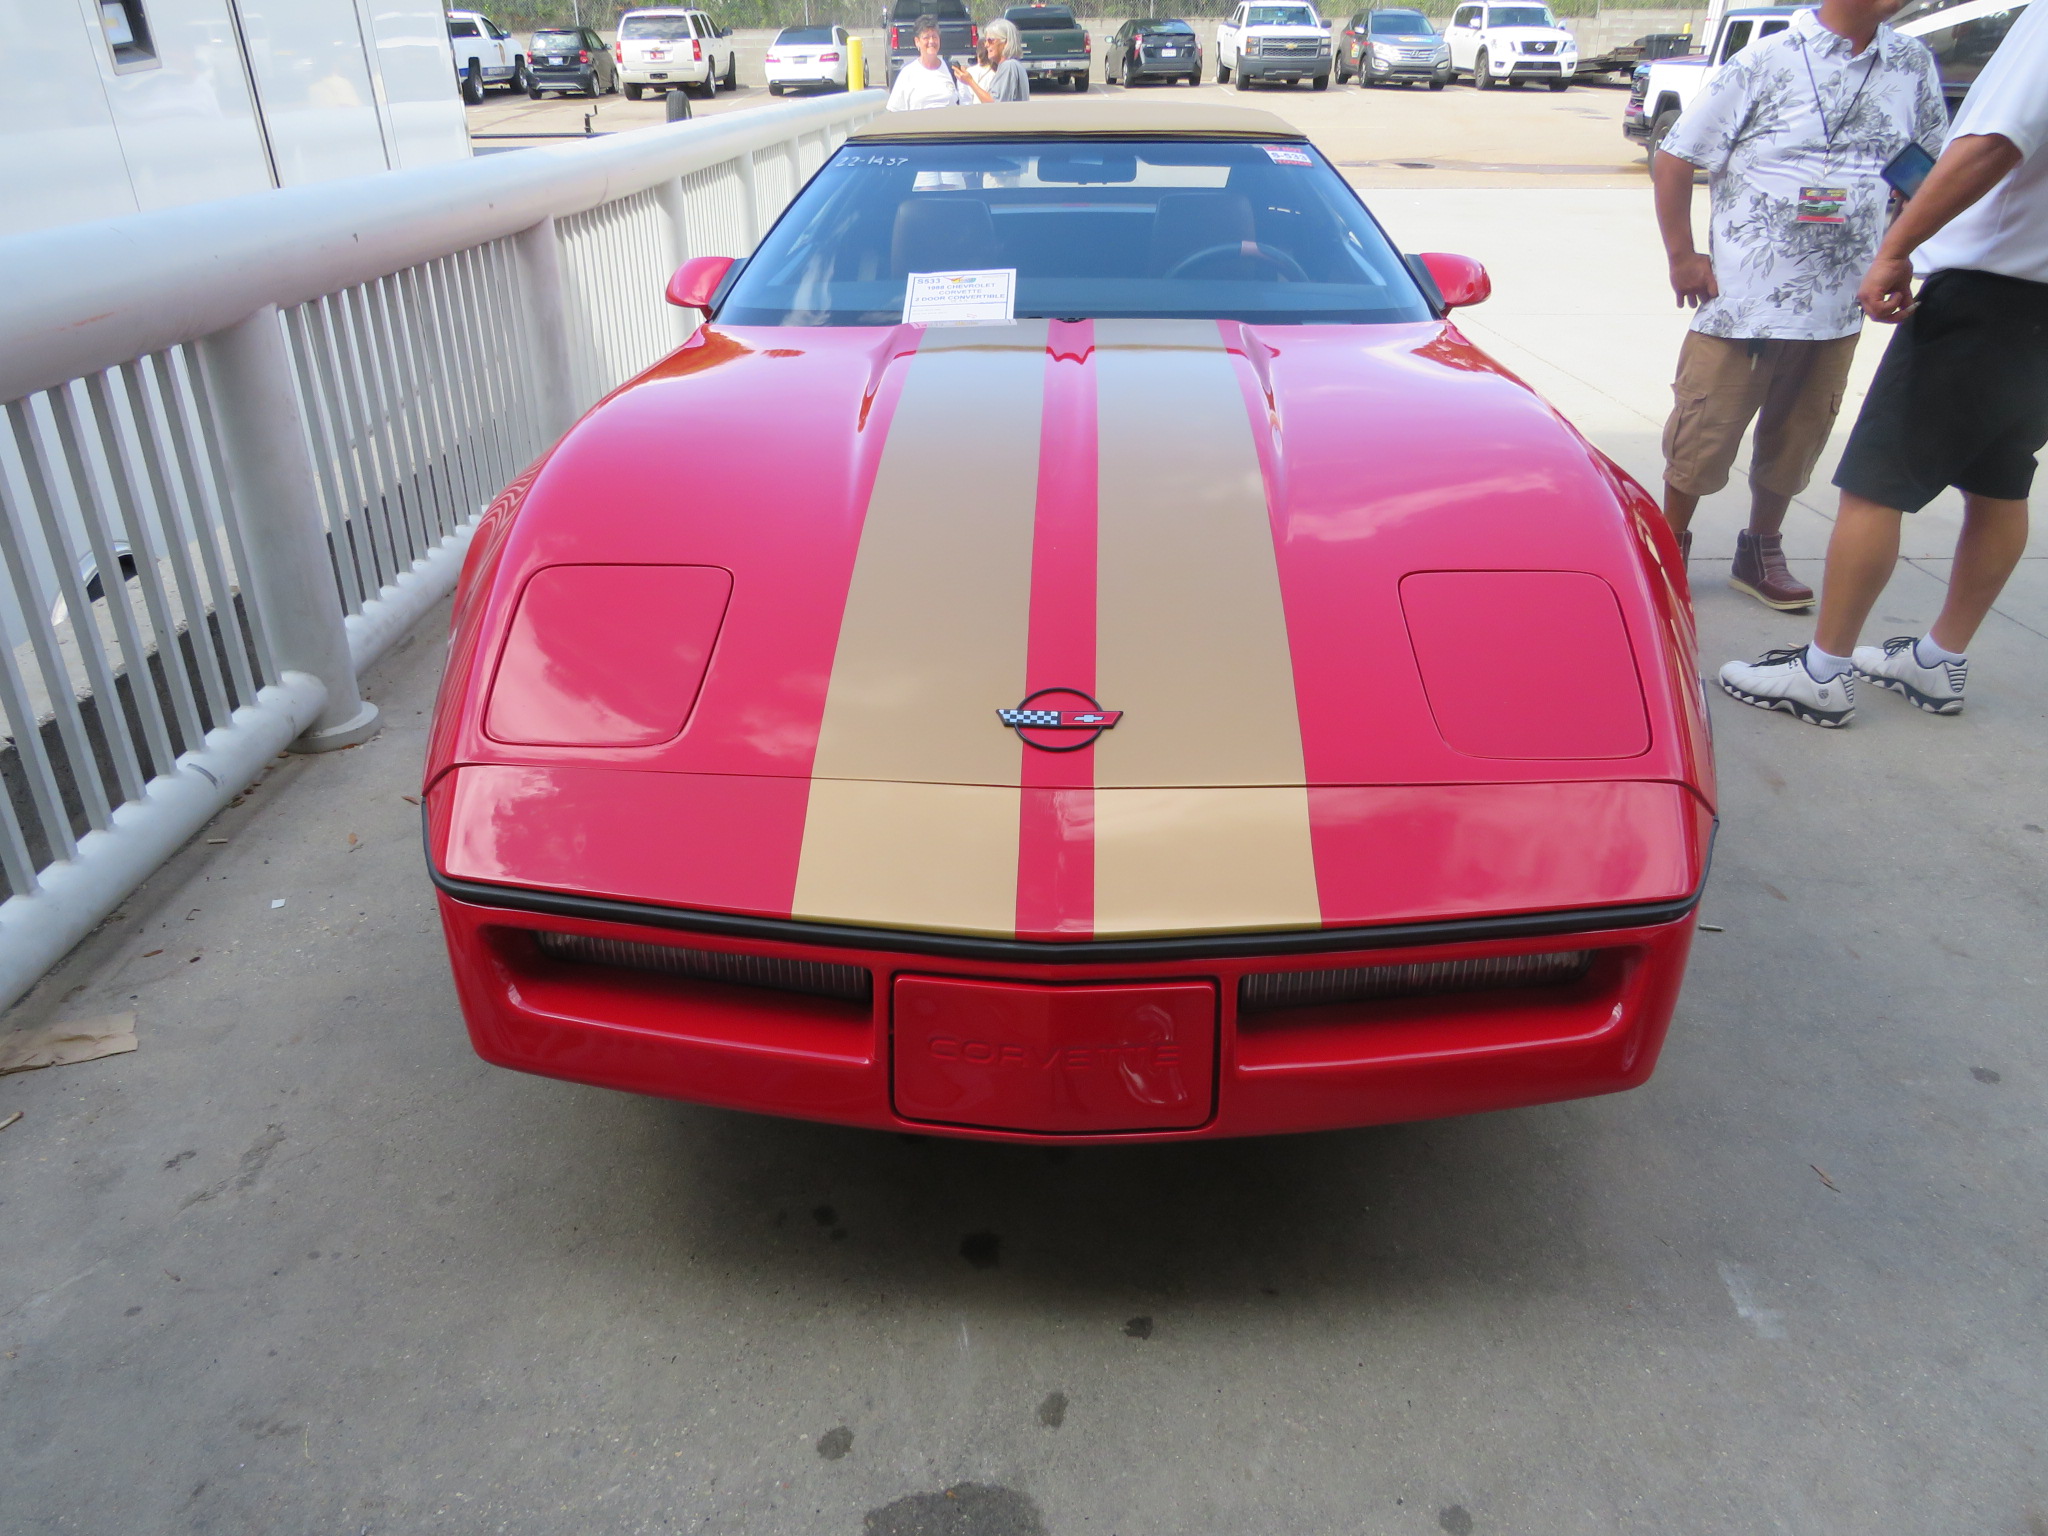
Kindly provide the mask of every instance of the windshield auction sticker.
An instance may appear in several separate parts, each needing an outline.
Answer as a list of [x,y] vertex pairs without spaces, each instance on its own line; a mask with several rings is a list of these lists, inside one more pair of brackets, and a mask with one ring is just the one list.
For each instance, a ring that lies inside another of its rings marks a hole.
[[1014,320],[1015,268],[908,274],[902,321],[933,326],[1008,323]]
[[1289,146],[1264,145],[1263,149],[1274,164],[1307,167],[1313,164],[1311,157],[1305,150]]

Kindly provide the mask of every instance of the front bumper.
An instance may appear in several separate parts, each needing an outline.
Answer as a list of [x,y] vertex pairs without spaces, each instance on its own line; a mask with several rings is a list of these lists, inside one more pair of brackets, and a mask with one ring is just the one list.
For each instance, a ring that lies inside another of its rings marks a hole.
[[1625,111],[1622,123],[1622,130],[1625,136],[1631,140],[1644,143],[1650,138],[1653,125],[1649,117],[1638,108],[1632,106]]
[[1453,73],[1448,57],[1433,62],[1404,60],[1383,64],[1369,55],[1362,62],[1362,72],[1376,80],[1425,80],[1439,79],[1448,80]]
[[[1673,1011],[1693,934],[1693,898],[1651,906],[1359,930],[1049,945],[744,919],[455,881],[435,875],[461,1005],[476,1051],[489,1062],[542,1075],[729,1108],[886,1130],[1023,1142],[1117,1142],[1261,1135],[1443,1117],[1609,1093],[1640,1085],[1652,1073]],[[1295,1007],[1244,1007],[1241,983],[1261,973],[1478,960],[1563,951],[1587,953],[1586,969],[1565,984]],[[758,961],[858,968],[873,979],[866,1000],[694,979],[662,971],[564,959],[542,947],[541,933],[635,945],[678,945]],[[993,1041],[992,1002],[1040,992],[1056,1001],[1144,990],[1163,1000],[1144,1040],[1069,1038],[1049,1052]],[[1016,1124],[972,1107],[977,1096],[1043,1105]],[[1089,1119],[1104,1090],[1131,1112]]]
[[1515,57],[1504,71],[1497,68],[1491,71],[1496,78],[1537,78],[1541,79],[1570,78],[1576,73],[1576,61],[1555,59],[1527,59]]
[[1328,77],[1332,73],[1333,61],[1331,55],[1266,57],[1240,55],[1235,70],[1249,79],[1298,81]]

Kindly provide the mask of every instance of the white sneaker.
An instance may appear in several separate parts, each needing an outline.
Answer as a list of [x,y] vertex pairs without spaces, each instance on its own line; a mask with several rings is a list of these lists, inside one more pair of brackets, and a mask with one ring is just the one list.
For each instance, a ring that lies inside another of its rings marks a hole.
[[1963,708],[1967,661],[1943,662],[1930,669],[1918,664],[1914,636],[1899,636],[1887,640],[1880,646],[1858,646],[1851,657],[1857,673],[1875,685],[1898,692],[1922,710],[1945,715],[1958,713]]
[[1826,682],[1815,679],[1805,666],[1806,646],[1769,651],[1755,663],[1730,661],[1719,672],[1719,682],[1724,691],[1740,701],[1763,709],[1787,712],[1808,723],[1831,728],[1846,725],[1854,715],[1854,672],[1846,672]]

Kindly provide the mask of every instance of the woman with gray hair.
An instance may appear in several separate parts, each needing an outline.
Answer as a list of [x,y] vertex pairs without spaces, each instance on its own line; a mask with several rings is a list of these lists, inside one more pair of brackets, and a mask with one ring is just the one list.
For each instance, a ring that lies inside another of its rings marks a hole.
[[981,30],[981,44],[985,62],[983,66],[968,70],[967,82],[982,103],[1028,101],[1030,97],[1028,72],[1016,56],[1022,49],[1018,30],[1012,22],[999,18],[984,25]]

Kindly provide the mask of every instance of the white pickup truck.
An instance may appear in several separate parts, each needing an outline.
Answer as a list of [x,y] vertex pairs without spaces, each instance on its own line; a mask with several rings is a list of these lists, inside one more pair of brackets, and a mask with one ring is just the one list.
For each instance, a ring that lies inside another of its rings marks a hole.
[[1623,112],[1624,136],[1643,144],[1647,156],[1653,158],[1663,137],[1724,64],[1752,42],[1785,30],[1801,6],[1732,8],[1721,15],[1709,49],[1638,65],[1633,78],[1629,100]]
[[1290,84],[1306,78],[1316,90],[1328,89],[1333,65],[1330,28],[1311,5],[1290,3],[1240,3],[1217,28],[1215,40],[1218,84],[1235,83],[1239,91],[1266,81]]
[[462,99],[471,106],[483,102],[485,86],[501,86],[515,93],[524,93],[530,85],[526,61],[512,35],[481,12],[452,9],[445,14]]

